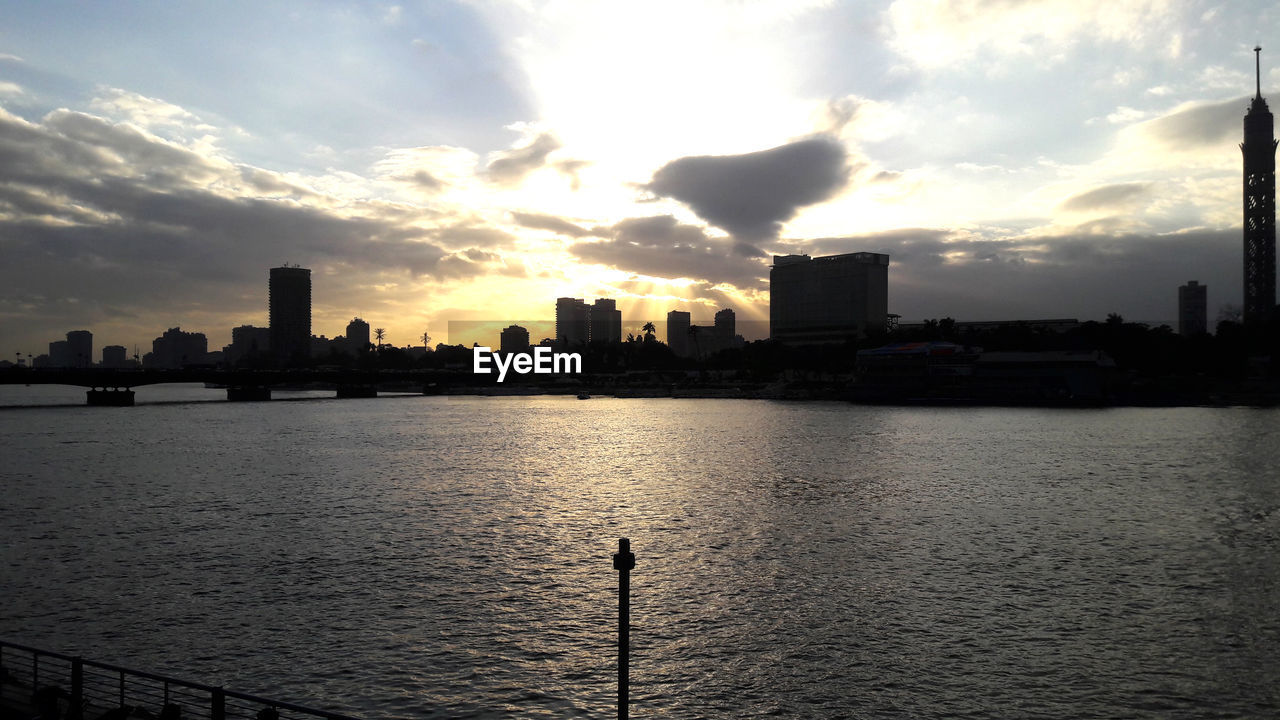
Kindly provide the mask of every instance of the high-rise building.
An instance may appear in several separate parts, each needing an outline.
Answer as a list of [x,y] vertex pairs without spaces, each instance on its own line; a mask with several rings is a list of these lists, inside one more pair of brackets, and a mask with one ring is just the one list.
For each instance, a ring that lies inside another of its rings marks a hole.
[[371,342],[370,325],[365,321],[359,317],[355,317],[346,325],[345,336],[346,343],[349,351],[357,354],[366,351],[369,347]]
[[112,345],[102,347],[102,352],[101,367],[109,369],[122,369],[130,367],[132,365],[127,358],[127,351],[124,346]]
[[773,339],[796,344],[840,342],[885,329],[887,317],[888,271],[889,256],[885,254],[860,252],[812,258],[807,255],[775,256],[770,273],[770,335]]
[[293,266],[270,268],[269,291],[269,323],[271,351],[277,362],[286,365],[304,360],[310,356],[311,323],[311,281],[309,269]]
[[607,342],[621,342],[622,336],[622,320],[621,311],[616,308],[616,300],[602,298],[594,301],[589,313],[590,329],[589,341],[594,342],[600,341]]
[[667,345],[676,356],[685,357],[690,355],[689,333],[691,324],[690,312],[673,310],[668,312],[666,325],[667,339]]
[[223,360],[230,365],[234,365],[242,361],[253,360],[264,358],[268,355],[270,347],[270,329],[248,325],[243,325],[232,328],[232,344],[223,347]]
[[736,317],[735,313],[732,309],[726,308],[717,312],[714,317],[714,326],[716,335],[727,343],[733,340],[736,334]]
[[75,330],[67,333],[66,338],[68,345],[68,358],[71,367],[83,368],[92,366],[92,332],[85,330]]
[[530,337],[527,329],[517,325],[511,325],[500,332],[500,351],[504,353],[527,353],[530,349]]
[[1244,118],[1244,141],[1240,145],[1243,156],[1243,194],[1244,296],[1243,317],[1245,324],[1254,326],[1267,322],[1275,306],[1275,262],[1275,157],[1274,118],[1260,92],[1260,47],[1255,47],[1256,93]]
[[590,309],[583,299],[563,297],[556,300],[556,342],[564,347],[572,347],[584,345],[590,340]]
[[1179,333],[1184,336],[1207,333],[1207,287],[1193,280],[1178,288],[1178,323]]
[[207,338],[203,333],[185,332],[176,327],[165,331],[162,336],[154,339],[152,352],[146,354],[143,360],[144,367],[159,369],[179,369],[185,366],[206,363],[208,353]]
[[64,340],[49,342],[48,363],[47,367],[61,368],[74,367],[74,357],[70,351],[70,343]]

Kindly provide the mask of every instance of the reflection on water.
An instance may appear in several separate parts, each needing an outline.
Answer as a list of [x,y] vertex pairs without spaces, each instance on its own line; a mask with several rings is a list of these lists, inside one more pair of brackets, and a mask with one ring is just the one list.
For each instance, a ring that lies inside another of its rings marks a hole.
[[130,409],[68,408],[4,410],[6,502],[0,505],[2,637],[374,717],[611,717],[617,577],[609,562],[619,536],[630,536],[638,562],[632,577],[632,699],[636,717],[942,717],[1253,717],[1280,712],[1276,549],[1280,539],[1280,489],[1272,479],[1280,454],[1280,413],[1245,409],[1057,410],[866,408],[842,404],[549,398],[405,398],[304,403],[143,405]]

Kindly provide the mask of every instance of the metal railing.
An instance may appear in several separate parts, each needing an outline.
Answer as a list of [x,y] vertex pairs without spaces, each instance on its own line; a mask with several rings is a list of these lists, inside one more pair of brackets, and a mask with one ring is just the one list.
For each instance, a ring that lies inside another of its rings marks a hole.
[[314,717],[329,720],[358,720],[350,716],[111,664],[99,662],[0,640],[0,699],[7,705],[27,706],[40,719],[92,720],[114,710],[113,718],[139,717],[161,720],[195,719],[222,720],[307,720]]

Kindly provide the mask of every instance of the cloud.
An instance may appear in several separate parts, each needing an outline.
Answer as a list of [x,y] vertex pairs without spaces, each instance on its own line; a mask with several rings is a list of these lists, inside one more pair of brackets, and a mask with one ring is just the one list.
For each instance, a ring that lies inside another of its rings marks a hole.
[[976,58],[989,65],[1015,59],[1037,58],[1049,63],[1063,60],[1062,51],[1079,43],[1109,42],[1132,47],[1157,47],[1173,58],[1181,52],[1181,36],[1176,25],[1179,7],[1173,0],[1137,0],[1121,3],[1103,0],[895,0],[884,13],[889,46],[914,65],[930,69],[970,67]]
[[24,91],[22,87],[16,83],[4,81],[0,81],[0,95],[17,96],[24,94]]
[[512,217],[520,226],[532,229],[547,230],[562,235],[575,238],[581,238],[592,234],[592,232],[580,226],[566,220],[554,216],[536,213],[512,212]]
[[1169,149],[1181,151],[1188,148],[1195,149],[1216,144],[1237,136],[1241,131],[1241,119],[1249,107],[1248,97],[1213,103],[1190,103],[1179,106],[1169,113],[1133,126],[1134,131]]
[[701,227],[681,223],[669,215],[625,219],[609,229],[609,237],[603,240],[576,242],[569,247],[569,252],[582,260],[648,276],[673,279],[686,278],[716,283],[728,283],[741,288],[760,287],[767,274],[767,267],[757,259],[765,254],[754,246],[727,238],[709,237]]
[[1108,185],[1096,188],[1076,194],[1062,201],[1059,206],[1062,210],[1073,211],[1085,211],[1126,205],[1144,195],[1149,188],[1149,183],[1131,182]]
[[488,164],[487,171],[489,179],[496,184],[510,186],[519,184],[526,176],[545,165],[548,155],[561,147],[561,143],[552,134],[543,132],[539,134],[524,146],[500,153]]
[[848,155],[843,145],[827,137],[816,137],[794,142],[767,150],[740,155],[684,157],[663,165],[644,188],[658,196],[673,198],[686,204],[704,220],[748,241],[776,237],[783,223],[794,217],[800,208],[830,199],[846,186],[851,172]]
[[845,237],[785,241],[785,250],[820,255],[864,251],[890,254],[889,286],[890,310],[908,320],[948,316],[963,320],[1031,319],[1065,316],[1101,320],[1110,312],[1119,312],[1130,320],[1176,322],[1177,287],[1193,278],[1209,286],[1211,308],[1240,300],[1239,230],[1199,230],[1170,234],[1142,234],[1100,235],[1085,233],[1061,236],[1030,235],[1008,238],[975,232],[917,228]]
[[70,327],[99,325],[104,332],[124,327],[122,318],[133,316],[127,332],[155,333],[182,322],[218,336],[234,325],[264,320],[266,269],[291,261],[313,268],[316,322],[353,312],[415,307],[421,303],[423,284],[459,280],[489,273],[519,274],[523,267],[506,261],[499,251],[515,239],[498,229],[442,211],[326,194],[279,173],[233,163],[219,155],[184,147],[126,123],[113,123],[88,114],[58,109],[35,124],[0,110],[0,253],[0,305],[22,310],[0,314],[0,334],[14,338],[58,334]]

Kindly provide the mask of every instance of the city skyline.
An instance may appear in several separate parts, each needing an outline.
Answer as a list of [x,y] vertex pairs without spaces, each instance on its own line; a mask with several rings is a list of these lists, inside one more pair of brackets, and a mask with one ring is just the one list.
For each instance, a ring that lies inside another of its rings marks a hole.
[[[1174,289],[1193,278],[1209,288],[1209,324],[1224,304],[1240,305],[1240,125],[1255,90],[1253,45],[1261,41],[1261,96],[1280,88],[1280,47],[1266,47],[1278,15],[1273,6],[1167,2],[926,5],[902,0],[870,4],[657,5],[638,10],[567,4],[218,7],[16,8],[0,35],[0,147],[12,160],[0,168],[0,244],[6,251],[0,333],[13,351],[36,352],[67,329],[86,328],[110,344],[145,347],[163,327],[207,332],[211,348],[227,345],[234,326],[268,325],[262,269],[292,262],[314,270],[314,333],[337,335],[354,314],[373,319],[399,345],[423,334],[447,343],[447,321],[551,319],[550,297],[615,297],[624,317],[664,318],[670,309],[692,309],[696,321],[733,306],[741,324],[767,319],[769,255],[883,252],[893,257],[888,310],[908,320],[947,316],[971,320],[1122,315],[1130,319],[1175,323]],[[143,52],[117,52],[136,37],[148,38]],[[663,37],[661,52],[648,51],[646,37]]]

